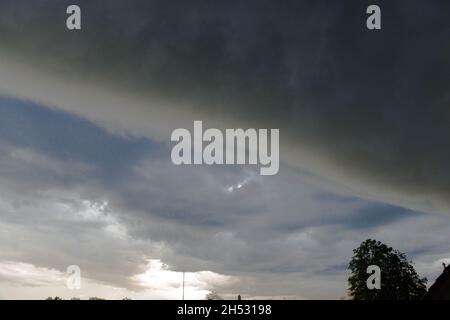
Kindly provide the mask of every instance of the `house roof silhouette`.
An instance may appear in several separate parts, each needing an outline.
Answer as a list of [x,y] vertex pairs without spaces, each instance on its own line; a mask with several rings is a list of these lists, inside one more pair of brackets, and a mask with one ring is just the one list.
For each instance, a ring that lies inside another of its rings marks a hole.
[[435,282],[429,289],[427,293],[424,297],[423,299],[426,300],[450,300],[450,266],[445,266],[444,264],[444,270],[442,274],[437,278]]

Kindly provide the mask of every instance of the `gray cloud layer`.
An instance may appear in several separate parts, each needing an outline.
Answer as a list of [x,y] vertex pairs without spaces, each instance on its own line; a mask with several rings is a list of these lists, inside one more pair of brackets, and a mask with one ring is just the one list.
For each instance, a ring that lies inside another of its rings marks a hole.
[[[379,237],[404,250],[431,251],[422,257],[426,263],[437,259],[433,252],[445,253],[446,218],[424,216],[404,208],[337,195],[350,193],[423,211],[448,211],[449,190],[449,41],[449,2],[380,1],[383,12],[383,31],[371,33],[365,29],[365,1],[344,2],[298,1],[280,3],[273,1],[203,1],[176,3],[172,1],[78,1],[83,11],[83,31],[71,33],[65,29],[65,9],[70,1],[42,1],[30,3],[0,0],[0,93],[73,113],[113,132],[116,137],[64,116],[27,110],[31,119],[3,110],[0,131],[2,195],[9,195],[2,211],[3,228],[24,239],[33,239],[33,244],[20,242],[15,254],[16,240],[3,236],[4,258],[39,262],[44,254],[50,264],[61,269],[72,259],[86,264],[93,278],[129,286],[128,273],[136,272],[143,253],[161,258],[178,269],[208,269],[225,273],[264,275],[268,282],[255,284],[247,293],[295,294],[299,288],[285,274],[294,273],[310,296],[323,296],[314,280],[321,281],[337,295],[345,286],[343,271],[351,249],[368,236]],[[170,130],[179,127],[189,127],[194,119],[207,120],[207,125],[222,127],[247,126],[281,128],[281,173],[274,178],[251,182],[238,193],[226,193],[226,187],[254,175],[242,169],[174,168],[166,157]],[[100,201],[110,199],[111,215],[126,227],[130,242],[97,234],[106,221],[77,222],[55,219],[53,203],[60,203],[79,212],[83,200]],[[22,105],[25,101],[2,100],[2,106]],[[425,228],[437,236],[430,240],[421,232]],[[61,242],[61,230],[71,236]],[[36,206],[37,215],[29,211]]]
[[[38,69],[49,77],[62,77],[69,87],[83,81],[108,88],[121,88],[118,94],[146,98],[147,104],[113,106],[105,100],[105,107],[88,105],[96,99],[80,98],[78,105],[65,103],[70,94],[60,92],[61,98],[48,102],[102,123],[106,123],[130,131],[149,131],[142,119],[146,119],[149,127],[160,127],[165,134],[177,125],[189,125],[194,118],[211,119],[210,123],[224,126],[239,125],[282,128],[283,161],[297,166],[309,161],[310,168],[336,174],[340,179],[368,187],[368,195],[381,193],[385,198],[394,193],[393,199],[400,202],[407,196],[416,200],[414,205],[434,209],[448,206],[449,119],[448,96],[449,53],[448,38],[450,24],[445,14],[448,10],[448,3],[440,1],[413,4],[409,1],[383,2],[383,31],[369,33],[365,27],[365,3],[360,1],[342,4],[312,1],[295,1],[280,5],[272,1],[243,1],[179,3],[160,1],[109,2],[79,1],[83,11],[83,31],[69,33],[64,27],[66,2],[18,3],[14,1],[1,1],[0,31],[4,56],[12,54],[19,60]],[[22,81],[21,95],[39,99],[39,88],[34,91],[33,84]],[[88,96],[94,93],[78,89],[79,94]]]
[[[169,152],[165,146],[140,139],[111,135],[86,121],[30,103],[9,99],[0,99],[0,106],[0,194],[1,230],[0,261],[21,261],[39,266],[60,270],[71,264],[81,265],[85,277],[119,287],[142,290],[130,277],[145,270],[145,258],[161,259],[175,270],[209,270],[238,277],[240,282],[210,288],[234,294],[239,292],[245,295],[300,295],[310,298],[335,298],[345,295],[346,281],[345,269],[353,248],[366,237],[379,238],[409,253],[411,258],[422,263],[420,271],[435,276],[440,267],[439,260],[449,255],[445,240],[448,234],[448,216],[423,214],[385,204],[369,202],[356,197],[336,194],[334,188],[325,188],[313,178],[286,167],[279,175],[264,179],[248,168],[192,167],[174,167],[167,156]],[[244,182],[244,188],[230,192],[229,186]],[[430,237],[420,230],[427,230],[434,235]],[[106,200],[108,204],[104,210],[99,208]]]

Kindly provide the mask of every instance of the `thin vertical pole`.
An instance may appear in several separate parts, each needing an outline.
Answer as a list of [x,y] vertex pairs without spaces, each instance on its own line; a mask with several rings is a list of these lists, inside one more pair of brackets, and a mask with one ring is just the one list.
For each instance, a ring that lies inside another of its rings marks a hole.
[[183,274],[182,289],[182,300],[184,300],[185,294],[185,273],[183,270]]

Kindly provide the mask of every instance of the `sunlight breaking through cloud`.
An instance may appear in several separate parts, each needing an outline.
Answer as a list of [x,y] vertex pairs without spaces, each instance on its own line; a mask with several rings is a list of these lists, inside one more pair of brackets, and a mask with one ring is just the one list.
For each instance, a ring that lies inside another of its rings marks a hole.
[[[134,276],[131,278],[141,286],[147,290],[156,290],[161,292],[166,298],[173,299],[179,299],[183,293],[183,272],[174,271],[170,270],[169,266],[165,264],[159,259],[149,259],[148,262],[146,271],[140,274]],[[185,272],[184,279],[184,295],[186,299],[202,299],[210,292],[212,287],[215,286],[225,285],[234,280],[233,277],[223,275],[210,271],[201,271],[197,272]]]

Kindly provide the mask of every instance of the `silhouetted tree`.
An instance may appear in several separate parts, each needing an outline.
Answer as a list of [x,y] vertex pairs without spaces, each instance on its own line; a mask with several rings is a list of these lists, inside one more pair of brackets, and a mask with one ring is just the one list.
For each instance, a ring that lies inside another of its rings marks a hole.
[[218,293],[213,291],[213,292],[208,293],[205,298],[207,300],[223,300]]
[[[352,273],[348,280],[349,286],[350,296],[359,300],[414,300],[422,298],[427,291],[426,286],[427,279],[418,276],[411,262],[407,260],[406,255],[376,240],[368,239],[361,243],[359,247],[353,250],[354,254],[349,264],[349,268]],[[371,276],[366,272],[369,265],[375,265],[379,267],[381,271],[381,289],[369,289],[367,285],[367,279]]]

